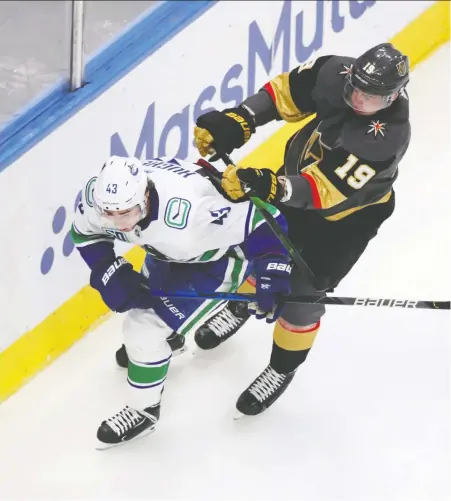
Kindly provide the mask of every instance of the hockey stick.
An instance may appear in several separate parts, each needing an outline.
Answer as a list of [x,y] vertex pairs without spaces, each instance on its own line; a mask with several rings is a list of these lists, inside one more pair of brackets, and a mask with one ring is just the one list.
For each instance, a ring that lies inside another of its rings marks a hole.
[[[450,310],[450,301],[434,301],[397,299],[375,298],[342,297],[334,296],[312,296],[285,296],[281,298],[282,302],[306,304],[353,305],[362,306],[393,307]],[[253,195],[248,190],[247,195],[260,212],[271,229],[285,247],[301,273],[306,272],[310,275],[308,280],[315,282],[315,276],[310,268],[290,240],[282,231],[277,223],[266,209],[265,203],[260,198]],[[251,301],[256,297],[251,294],[238,294],[216,293],[209,294],[199,293],[198,297],[196,293],[186,296],[182,292],[180,296],[166,296],[168,297],[197,297],[207,299],[218,299],[242,301]],[[226,165],[235,165],[228,155],[216,153],[213,158],[220,158]],[[211,165],[205,166],[212,174],[218,182],[222,179],[222,174]]]
[[[391,307],[395,307],[409,309],[422,309],[445,310],[450,310],[451,301],[432,301],[382,298],[374,298],[315,296],[302,295],[298,296],[284,295],[280,297],[280,302],[285,303],[314,304],[356,306]],[[209,292],[207,293],[194,291],[178,292],[156,291],[150,291],[151,295],[157,297],[174,298],[215,300],[242,301],[251,302],[256,300],[255,294],[243,293],[242,294],[234,293]]]

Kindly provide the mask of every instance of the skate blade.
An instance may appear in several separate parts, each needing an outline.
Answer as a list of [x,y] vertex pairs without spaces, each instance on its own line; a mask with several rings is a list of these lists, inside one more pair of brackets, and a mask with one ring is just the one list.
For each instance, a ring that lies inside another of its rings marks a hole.
[[144,437],[154,432],[155,431],[155,427],[146,430],[132,439],[112,444],[101,442],[101,441],[97,439],[97,443],[96,444],[95,449],[101,451],[107,450],[115,447],[130,443],[136,440]]
[[235,407],[234,421],[241,420],[244,418],[247,420],[252,418],[252,420],[258,419],[259,417],[267,411],[267,408],[256,414],[245,414],[241,412],[237,409]]
[[235,412],[233,418],[234,421],[240,420],[244,418],[246,418],[250,417],[242,413],[236,409],[235,408]]

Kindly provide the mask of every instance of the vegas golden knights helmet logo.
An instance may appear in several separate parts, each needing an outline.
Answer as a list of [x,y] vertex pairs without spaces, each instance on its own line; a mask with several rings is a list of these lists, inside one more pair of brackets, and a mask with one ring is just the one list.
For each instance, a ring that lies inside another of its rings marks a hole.
[[406,75],[407,71],[407,66],[405,62],[406,61],[400,61],[402,62],[397,63],[396,67],[399,75],[400,76],[402,77]]

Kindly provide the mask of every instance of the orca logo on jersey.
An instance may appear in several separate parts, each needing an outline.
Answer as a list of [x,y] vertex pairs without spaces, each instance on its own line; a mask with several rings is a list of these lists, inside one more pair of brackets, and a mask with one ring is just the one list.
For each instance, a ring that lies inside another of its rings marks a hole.
[[138,174],[139,170],[139,169],[136,165],[132,164],[128,165],[130,172],[132,176],[136,176]]
[[231,210],[231,207],[225,207],[218,210],[217,210],[210,211],[211,216],[215,219],[211,222],[212,224],[223,225],[223,220],[227,217]]
[[187,226],[188,222],[189,214],[191,209],[191,205],[190,201],[182,198],[174,197],[169,200],[166,207],[164,221],[166,225],[172,228],[179,229],[183,229]]

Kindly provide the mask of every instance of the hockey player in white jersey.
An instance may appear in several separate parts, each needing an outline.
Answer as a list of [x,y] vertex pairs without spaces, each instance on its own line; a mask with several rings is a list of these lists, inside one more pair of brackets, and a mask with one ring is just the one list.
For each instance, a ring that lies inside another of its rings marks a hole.
[[[208,176],[204,159],[195,164],[175,159],[155,159],[141,163],[138,159],[113,156],[105,163],[100,172],[86,183],[71,231],[72,238],[80,254],[91,270],[90,283],[100,294],[106,305],[115,312],[126,313],[123,326],[124,343],[128,357],[129,400],[123,409],[100,424],[97,434],[101,449],[125,442],[153,431],[160,415],[160,401],[172,354],[168,339],[181,338],[201,325],[225,303],[217,300],[156,297],[150,295],[150,290],[170,291],[231,292],[236,290],[252,271],[257,280],[256,302],[249,305],[250,313],[271,323],[279,316],[282,305],[277,303],[277,295],[289,293],[290,261],[286,251],[251,202],[233,203]],[[115,254],[114,240],[138,244],[147,252],[140,274],[124,258]],[[287,227],[284,217],[272,206],[267,207],[285,232]]]

